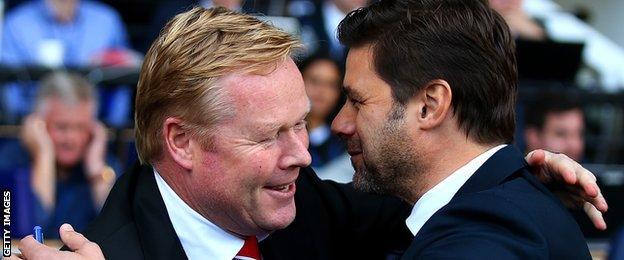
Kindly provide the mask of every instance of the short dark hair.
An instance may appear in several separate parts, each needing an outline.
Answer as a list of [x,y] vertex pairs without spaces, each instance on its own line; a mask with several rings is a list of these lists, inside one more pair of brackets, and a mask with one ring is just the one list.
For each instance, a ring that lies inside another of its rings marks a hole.
[[487,1],[477,0],[381,0],[369,6],[351,12],[339,25],[338,36],[341,42],[348,47],[360,47],[369,44],[373,49],[374,69],[383,80],[391,86],[395,103],[403,106],[429,82],[436,79],[443,79],[450,84],[452,91],[452,106],[460,128],[477,142],[486,144],[502,142],[508,143],[512,142],[515,128],[515,104],[517,88],[517,73],[514,41],[503,18],[488,6]]
[[542,130],[546,122],[546,118],[549,114],[566,112],[578,109],[582,111],[582,108],[576,96],[563,94],[560,92],[549,91],[540,93],[530,102],[524,102],[525,112],[524,118],[526,127],[532,127]]

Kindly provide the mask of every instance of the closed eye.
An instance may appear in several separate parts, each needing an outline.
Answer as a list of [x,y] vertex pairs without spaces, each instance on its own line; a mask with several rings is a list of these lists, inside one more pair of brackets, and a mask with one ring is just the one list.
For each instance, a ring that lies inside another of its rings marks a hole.
[[356,108],[358,108],[362,103],[362,102],[356,99],[350,98],[348,98],[348,101]]
[[307,125],[307,121],[306,120],[302,120],[298,122],[294,127],[295,130],[301,130],[305,129]]

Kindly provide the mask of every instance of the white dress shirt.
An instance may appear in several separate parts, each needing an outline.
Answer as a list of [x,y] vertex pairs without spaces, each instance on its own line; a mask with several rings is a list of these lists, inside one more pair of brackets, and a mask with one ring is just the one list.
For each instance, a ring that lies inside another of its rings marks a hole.
[[458,169],[442,181],[425,193],[415,204],[410,215],[406,220],[406,224],[414,236],[415,236],[432,215],[436,213],[440,209],[450,202],[453,197],[468,180],[487,160],[499,150],[507,145],[503,144],[490,149],[476,157],[466,164]]
[[154,173],[157,185],[166,207],[170,220],[186,254],[189,259],[217,259],[232,260],[244,245],[244,239],[230,233],[222,229],[205,218],[184,202],[171,188],[159,174],[155,169]]

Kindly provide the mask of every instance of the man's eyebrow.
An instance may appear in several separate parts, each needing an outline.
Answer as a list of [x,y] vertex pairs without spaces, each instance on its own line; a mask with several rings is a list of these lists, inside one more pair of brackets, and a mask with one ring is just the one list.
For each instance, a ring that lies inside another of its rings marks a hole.
[[311,100],[308,98],[306,99],[307,103],[306,111],[304,112],[301,120],[305,120],[310,112],[311,110]]
[[252,131],[258,134],[267,134],[276,131],[280,128],[281,128],[281,124],[280,124],[276,122],[270,122],[263,120],[258,121],[260,122],[256,122],[255,129],[255,131]]
[[342,91],[343,89],[344,94],[348,97],[352,99],[361,100],[364,98],[355,90],[349,86],[343,86]]
[[[264,134],[271,133],[275,131],[279,130],[285,126],[281,124],[273,122],[268,122],[266,123],[262,123],[257,129],[259,133]],[[311,103],[309,102],[308,101],[308,106],[306,110],[299,119],[298,122],[302,120],[305,120],[310,111],[311,107]]]

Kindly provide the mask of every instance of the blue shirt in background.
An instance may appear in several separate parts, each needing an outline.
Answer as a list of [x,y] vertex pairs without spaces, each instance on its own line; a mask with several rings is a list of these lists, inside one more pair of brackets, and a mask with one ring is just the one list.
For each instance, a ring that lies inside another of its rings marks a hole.
[[[91,1],[79,1],[77,5],[74,19],[68,23],[62,23],[56,20],[48,4],[43,0],[34,0],[16,7],[7,14],[2,32],[2,38],[0,60],[2,64],[16,67],[43,64],[39,52],[43,43],[53,40],[62,46],[62,65],[68,67],[80,67],[89,65],[93,57],[109,49],[128,49],[127,35],[123,22],[115,10],[103,4]],[[36,96],[37,86],[27,75],[23,75],[23,81],[6,84],[2,91],[2,110],[4,110],[3,121],[14,124],[19,122],[21,118],[30,113]],[[103,100],[101,117],[107,124],[119,127],[126,125],[129,118],[132,94],[132,90],[126,87],[99,90]]]
[[49,39],[54,39],[60,41],[64,47],[63,65],[68,66],[81,66],[88,65],[92,57],[102,51],[112,48],[128,48],[127,34],[122,21],[115,10],[103,4],[90,1],[79,1],[75,15],[74,20],[68,23],[60,23],[54,17],[51,10],[44,0],[35,0],[17,7],[7,14],[3,31],[1,63],[15,66],[40,64],[38,52],[41,43]]

